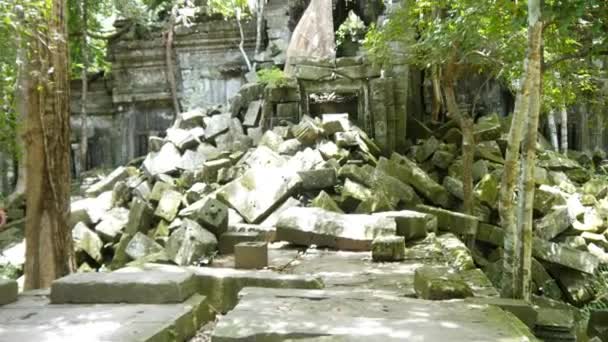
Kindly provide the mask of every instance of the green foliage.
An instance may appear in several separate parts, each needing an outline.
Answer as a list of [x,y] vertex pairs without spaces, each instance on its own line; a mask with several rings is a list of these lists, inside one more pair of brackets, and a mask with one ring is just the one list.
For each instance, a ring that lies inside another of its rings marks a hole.
[[[517,86],[522,74],[527,36],[527,2],[502,0],[490,1],[462,0],[420,0],[411,2],[395,11],[384,26],[371,28],[366,37],[364,44],[380,64],[394,57],[391,42],[398,41],[407,43],[406,58],[421,69],[445,66],[449,59],[454,53],[460,66],[474,67],[473,72],[489,72],[510,87]],[[546,65],[543,83],[543,102],[546,110],[570,104],[583,96],[587,98],[598,91],[598,77],[606,71],[593,64],[591,56],[595,54],[608,54],[608,3],[603,0],[574,0],[570,1],[546,0],[542,11],[546,25],[544,32],[544,57]]]
[[258,82],[266,85],[272,87],[284,87],[290,84],[292,80],[286,76],[284,72],[276,67],[271,69],[262,69],[257,72]]
[[[104,25],[103,21],[114,14],[115,9],[111,1],[106,0],[99,1],[91,0],[87,0],[87,20],[86,27],[83,19],[82,8],[82,0],[68,0],[68,27],[70,35],[69,44],[71,74],[73,78],[79,78],[84,67],[82,37],[85,31],[96,33],[103,31]],[[87,36],[87,50],[89,69],[93,71],[105,70],[109,70],[110,66],[106,58],[107,41],[102,39],[97,39]],[[123,3],[128,3],[131,1],[123,1]]]
[[366,29],[367,29],[363,21],[352,11],[350,11],[348,17],[341,25],[338,29],[336,33],[336,41],[338,46],[342,45],[343,43],[348,41],[357,42],[361,42],[365,37]]
[[207,10],[209,14],[219,14],[226,18],[236,18],[242,19],[250,15],[249,8],[247,0],[207,0]]

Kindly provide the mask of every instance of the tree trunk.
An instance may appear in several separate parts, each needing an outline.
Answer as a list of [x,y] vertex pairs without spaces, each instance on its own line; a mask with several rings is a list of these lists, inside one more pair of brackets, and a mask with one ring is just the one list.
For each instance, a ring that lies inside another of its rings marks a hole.
[[174,67],[174,58],[173,54],[174,52],[173,48],[174,34],[175,25],[177,13],[177,5],[174,5],[171,10],[171,13],[166,34],[165,49],[166,66],[167,78],[169,84],[173,107],[174,109],[174,120],[177,125],[181,115],[181,111],[178,99],[177,90],[177,85],[175,72]]
[[[540,98],[542,23],[540,19],[540,5],[539,0],[529,0],[529,26],[528,51],[525,64],[526,68],[525,81],[517,97],[516,106],[510,133],[501,189],[501,194],[499,206],[502,224],[505,231],[504,254],[504,268],[502,282],[502,297],[528,299],[529,295],[531,261],[532,233],[532,211],[534,191],[534,164],[536,157],[535,151],[540,110]],[[527,126],[525,148],[525,159],[522,166],[523,172],[520,178],[520,185],[517,212],[514,207],[514,198],[515,182],[518,172],[519,151],[526,120],[527,116]]]
[[555,115],[555,111],[551,110],[548,115],[548,123],[551,140],[552,146],[553,147],[555,151],[559,152],[560,150],[557,127],[556,122]]
[[464,198],[463,203],[464,213],[470,215],[473,213],[473,177],[472,172],[474,160],[475,143],[474,139],[473,122],[472,118],[465,114],[461,113],[457,103],[454,89],[454,85],[457,72],[457,66],[454,56],[446,68],[444,76],[445,83],[444,87],[447,109],[450,114],[459,124],[462,134],[462,145],[463,165],[462,170],[463,192]]
[[260,53],[261,53],[262,49],[263,42],[264,22],[264,12],[265,4],[266,0],[256,0],[258,1],[257,8],[256,13],[257,11],[257,23],[256,46],[255,51],[256,55]]
[[27,149],[27,188],[26,244],[25,289],[50,287],[52,280],[73,272],[75,264],[71,230],[68,224],[70,189],[70,159],[69,90],[68,68],[69,64],[67,45],[67,7],[64,0],[53,0],[50,12],[43,15],[49,31],[33,39],[31,43],[29,70],[38,71],[36,78],[31,80],[28,90],[28,102],[29,112],[25,136]]
[[80,170],[83,171],[87,170],[88,166],[88,136],[87,132],[88,130],[87,107],[88,85],[88,77],[87,73],[89,65],[88,50],[88,37],[87,33],[88,25],[88,17],[87,0],[81,0],[82,9],[81,9],[83,18],[82,39],[81,43],[82,45],[83,64],[82,77],[81,112],[81,131],[80,154]]
[[245,41],[245,36],[244,31],[241,20],[241,12],[239,8],[236,8],[236,12],[235,10],[236,16],[236,20],[239,30],[240,36],[239,49],[245,61],[248,68],[248,71],[252,71],[253,67],[250,60],[244,47]]
[[566,154],[568,150],[569,146],[568,145],[568,114],[566,106],[564,104],[561,109],[561,153]]
[[[29,78],[27,64],[27,47],[26,40],[19,33],[17,36],[17,56],[18,66],[17,84],[15,97],[16,101],[16,111],[19,118],[19,122],[22,128],[27,120],[28,107],[27,94],[27,90],[29,86]],[[12,194],[8,196],[6,205],[10,206],[13,201],[20,198],[25,195],[26,187],[26,150],[21,133],[17,135],[17,140],[16,145],[20,151],[17,160],[17,182],[14,190]],[[21,12],[15,13],[20,25],[26,24],[23,22],[24,14],[21,9]]]

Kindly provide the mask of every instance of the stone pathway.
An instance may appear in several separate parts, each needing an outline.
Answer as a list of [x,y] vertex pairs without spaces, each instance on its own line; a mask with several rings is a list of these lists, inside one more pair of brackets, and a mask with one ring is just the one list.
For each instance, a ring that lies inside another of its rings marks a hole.
[[[404,261],[393,263],[373,263],[370,252],[353,252],[331,251],[312,248],[305,250],[274,243],[269,251],[269,270],[251,271],[233,269],[234,259],[231,255],[216,258],[213,267],[201,268],[149,264],[108,274],[77,274],[58,280],[50,291],[29,292],[20,295],[18,301],[0,308],[0,342],[25,341],[41,342],[52,341],[289,341],[444,341],[449,336],[449,341],[535,341],[534,337],[525,325],[511,314],[486,303],[459,300],[444,302],[415,299],[414,280],[416,269],[423,266],[440,269],[448,264],[438,244],[426,240],[409,247]],[[497,296],[486,278],[478,275],[466,280],[476,297]]]

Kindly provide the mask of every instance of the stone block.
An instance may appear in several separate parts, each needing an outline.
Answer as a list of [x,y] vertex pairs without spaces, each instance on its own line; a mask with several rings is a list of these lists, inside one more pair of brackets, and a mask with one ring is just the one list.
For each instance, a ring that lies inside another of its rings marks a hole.
[[128,167],[121,166],[114,170],[107,176],[87,189],[84,193],[89,197],[95,197],[106,191],[112,190],[114,186],[117,182],[122,181],[127,179],[131,173],[135,173],[135,171],[130,171]]
[[557,264],[572,269],[591,274],[595,274],[600,262],[597,257],[590,253],[573,249],[564,245],[543,240],[538,238],[534,238],[533,243],[533,256],[541,260]]
[[217,198],[237,210],[245,219],[249,223],[259,223],[284,201],[295,189],[299,185],[300,181],[299,177],[295,174],[283,168],[269,168],[265,169],[252,169],[247,171],[244,175],[220,188],[217,194]]
[[324,189],[331,188],[337,184],[337,176],[335,168],[322,168],[324,169],[319,169],[304,171],[299,171],[298,174],[302,181],[302,189],[307,190],[320,190]]
[[392,205],[396,207],[403,206],[411,206],[420,203],[420,199],[412,187],[396,178],[389,175],[379,169],[375,169],[371,176],[371,188],[376,192],[381,192],[386,196]]
[[181,162],[181,152],[171,143],[165,143],[159,152],[152,152],[147,155],[143,163],[143,169],[150,177],[154,177],[160,174],[171,174],[176,172]]
[[17,281],[0,277],[0,306],[11,303],[17,301],[18,295],[18,285]]
[[322,124],[324,132],[327,136],[331,136],[336,133],[348,131],[350,129],[349,114],[347,113],[342,113],[340,114],[322,114]]
[[273,288],[298,289],[320,289],[324,287],[324,283],[320,277],[308,275],[302,275],[280,274],[272,271],[264,270],[260,271],[246,270],[241,270],[229,268],[202,268],[198,267],[189,269],[194,273],[197,279],[199,292],[208,297],[212,306],[220,312],[225,313],[231,310],[238,302],[238,294],[244,287]]
[[116,242],[128,223],[129,211],[124,208],[117,207],[110,210],[107,214],[102,217],[101,221],[95,228],[95,230],[102,239],[106,242]]
[[478,121],[474,126],[474,131],[475,141],[481,142],[484,141],[496,140],[501,136],[502,130],[499,117],[495,114],[481,117]]
[[166,136],[165,140],[170,142],[175,145],[178,149],[182,151],[196,147],[200,142],[196,136],[192,134],[189,130],[173,128],[166,129]]
[[276,229],[273,225],[260,224],[258,225],[254,224],[238,223],[231,224],[228,228],[228,232],[223,234],[224,235],[228,233],[253,233],[258,236],[258,240],[263,241],[272,242],[276,240]]
[[416,269],[414,277],[414,286],[417,297],[422,299],[431,300],[437,300],[460,299],[474,296],[471,289],[458,274],[448,268],[440,267],[423,266]]
[[236,269],[262,269],[268,266],[268,246],[267,242],[242,242],[234,245],[235,265]]
[[372,242],[372,259],[377,262],[401,261],[405,259],[405,241],[404,237],[400,236],[380,236],[375,238]]
[[196,293],[197,283],[195,278],[191,272],[167,272],[151,271],[149,272],[136,272],[132,273],[124,272],[98,273],[76,273],[54,281],[51,287],[50,299],[52,304],[107,304],[111,303],[150,304],[180,303]]
[[371,250],[371,241],[378,236],[389,235],[396,235],[396,224],[394,219],[372,215],[353,214],[349,215],[335,213],[316,208],[309,208],[291,207],[281,214],[277,223],[277,240],[286,241],[299,245],[308,246],[313,245],[348,250]]
[[321,191],[318,196],[314,198],[311,202],[311,206],[314,207],[326,210],[327,211],[339,213],[343,213],[342,209],[338,205],[334,199],[328,194],[324,191]]
[[153,210],[151,206],[145,201],[138,198],[134,198],[131,204],[131,208],[129,212],[128,222],[125,228],[125,233],[130,234],[134,234],[139,231],[145,233],[151,228],[152,221],[153,217]]
[[125,252],[131,259],[136,260],[154,254],[159,253],[163,251],[163,247],[155,241],[146,235],[142,234],[141,232],[137,232],[133,237],[128,243],[126,247]]
[[448,151],[439,150],[434,153],[432,158],[431,160],[434,166],[441,169],[446,170],[447,170],[454,160],[456,156],[452,153]]
[[174,190],[168,190],[163,193],[154,214],[158,217],[165,220],[170,222],[174,220],[177,216],[178,211],[181,205],[183,199],[183,195],[181,193]]
[[83,223],[79,223],[72,229],[72,235],[74,242],[74,247],[76,251],[83,251],[98,263],[102,263],[102,253],[103,243],[101,239],[95,232],[90,229]]
[[282,119],[290,120],[294,120],[294,121],[298,119],[300,114],[300,106],[299,102],[289,102],[287,103],[281,103],[277,104],[276,109],[276,117]]
[[261,110],[263,103],[262,101],[254,101],[250,102],[244,117],[243,121],[243,125],[246,127],[253,127],[258,125],[261,112]]
[[260,240],[260,233],[256,232],[226,232],[221,235],[219,239],[218,249],[220,254],[233,254],[235,245],[244,242],[251,242]]
[[210,117],[206,117],[204,120],[205,126],[205,137],[210,140],[225,132],[229,130],[232,119],[231,113],[223,113],[225,114],[214,115]]
[[168,257],[178,265],[183,266],[195,264],[199,262],[204,258],[209,256],[217,250],[218,241],[214,234],[204,229],[197,223],[189,219],[183,219],[180,228],[171,234],[167,243],[165,250]]
[[532,330],[534,329],[538,318],[538,311],[529,303],[523,300],[503,298],[467,298],[464,302],[480,305],[491,305],[496,306],[506,311],[511,313]]
[[404,210],[402,211],[384,212],[373,214],[380,216],[390,218],[395,220],[397,229],[397,235],[404,237],[406,241],[423,238],[427,236],[428,233],[437,231],[437,218],[433,215],[414,211]]
[[298,124],[291,127],[291,131],[294,137],[304,145],[309,146],[314,145],[322,134],[322,128],[318,126],[314,120],[309,117],[304,117]]
[[296,153],[300,151],[303,145],[300,141],[294,138],[295,139],[289,139],[282,142],[279,146],[277,150],[278,153],[282,155],[286,155],[291,156],[295,155]]
[[227,231],[229,221],[228,206],[217,200],[209,197],[200,208],[195,213],[192,218],[203,227],[213,233],[217,237]]
[[416,154],[416,159],[420,164],[428,159],[436,152],[439,147],[440,143],[433,135],[432,137],[428,139],[417,149]]
[[421,194],[435,204],[445,207],[449,207],[450,198],[448,192],[440,185],[433,180],[429,175],[408,159],[395,153],[392,156],[390,161],[383,158],[380,159],[377,167],[389,175],[395,177],[403,182],[412,186]]
[[444,234],[437,237],[437,242],[439,243],[449,265],[454,269],[458,271],[463,271],[477,268],[470,251],[460,239],[453,234],[449,233],[448,234]]
[[417,205],[415,210],[426,213],[431,214],[437,217],[437,223],[439,230],[447,231],[461,235],[475,235],[478,229],[479,221],[477,217],[433,207],[425,205]]
[[258,143],[258,146],[265,146],[272,150],[276,152],[278,152],[279,146],[284,142],[283,138],[274,132],[270,130],[269,130],[264,133],[262,137]]

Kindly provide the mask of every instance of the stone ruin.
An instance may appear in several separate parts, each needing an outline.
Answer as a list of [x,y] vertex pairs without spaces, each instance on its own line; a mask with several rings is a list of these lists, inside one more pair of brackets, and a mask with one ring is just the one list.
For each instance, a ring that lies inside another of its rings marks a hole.
[[[315,276],[322,258],[300,266],[307,275],[280,274],[292,261],[280,267],[273,265],[274,245],[287,242],[287,252],[300,248],[299,261],[326,250],[370,253],[371,258],[364,273],[371,274],[385,268],[398,275],[402,264],[414,269],[407,296],[430,300],[465,299],[468,305],[494,305],[512,313],[540,338],[574,340],[576,306],[606,303],[599,282],[605,281],[608,258],[608,184],[602,159],[574,152],[567,157],[553,152],[543,140],[536,175],[533,304],[498,299],[502,264],[503,232],[498,223],[497,205],[509,120],[494,114],[480,118],[475,125],[476,151],[474,169],[475,215],[461,214],[463,193],[461,179],[460,133],[454,121],[435,127],[407,117],[415,101],[407,66],[397,62],[385,73],[362,56],[320,60],[301,58],[294,62],[294,79],[280,86],[244,82],[240,53],[229,45],[238,39],[232,22],[212,22],[177,31],[176,53],[180,70],[180,99],[185,111],[179,124],[174,125],[164,71],[162,45],[158,37],[149,41],[121,39],[109,49],[115,65],[112,79],[93,82],[91,140],[99,139],[89,158],[104,165],[125,164],[85,185],[84,197],[73,200],[70,217],[80,273],[57,281],[50,294],[50,302],[82,304],[101,303],[184,303],[195,312],[187,327],[173,328],[183,340],[217,313],[228,313],[214,332],[214,340],[247,340],[251,331],[272,331],[263,318],[253,320],[252,305],[239,307],[238,302],[263,304],[265,315],[280,313],[286,297],[290,305],[306,298],[324,298],[338,307],[342,297],[358,301],[373,300],[390,308],[403,299],[364,292],[284,292],[267,288],[319,289],[336,285],[330,275],[341,262]],[[277,32],[292,19],[282,2],[270,1],[267,14],[270,45],[262,62],[280,63],[288,38]],[[10,241],[0,257],[4,272],[19,276],[19,261],[12,257],[23,247]],[[464,308],[441,305],[435,310],[449,318]],[[247,49],[252,49],[255,26],[246,25]],[[592,316],[597,337],[606,333],[598,316]],[[246,318],[251,320],[243,331],[234,331]],[[15,283],[0,283],[12,295]],[[142,281],[132,272],[149,271]],[[461,240],[476,240],[474,247],[468,248]],[[491,310],[480,314],[505,319]],[[0,296],[0,305],[15,299]],[[479,334],[503,333],[497,328]],[[289,331],[303,333],[296,324]],[[423,263],[412,267],[408,259]],[[12,228],[2,234],[17,235]],[[167,269],[180,275],[166,276]],[[232,267],[267,271],[243,271]]]

